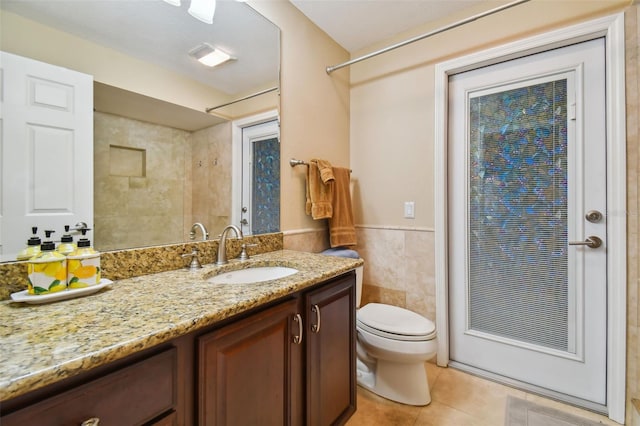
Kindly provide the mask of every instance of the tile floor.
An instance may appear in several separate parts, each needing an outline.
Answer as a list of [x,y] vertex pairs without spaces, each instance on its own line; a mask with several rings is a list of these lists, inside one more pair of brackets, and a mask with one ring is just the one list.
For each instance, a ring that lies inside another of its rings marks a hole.
[[452,368],[441,368],[432,363],[427,362],[427,372],[431,391],[432,401],[428,406],[422,407],[409,406],[395,403],[380,397],[358,386],[358,410],[346,424],[348,426],[366,426],[385,425],[402,426],[406,425],[417,426],[503,426],[507,396],[514,396],[558,409],[608,425],[619,425],[607,418],[589,411],[583,410],[474,376]]

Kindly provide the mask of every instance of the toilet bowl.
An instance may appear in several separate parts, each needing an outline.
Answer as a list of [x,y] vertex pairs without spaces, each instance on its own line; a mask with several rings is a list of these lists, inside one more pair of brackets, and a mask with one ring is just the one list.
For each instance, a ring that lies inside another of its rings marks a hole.
[[[431,400],[426,370],[425,362],[437,353],[437,344],[435,326],[433,322],[414,312],[395,306],[377,303],[370,303],[360,308],[362,291],[363,266],[356,268],[356,309],[357,353],[357,380],[359,385],[383,397],[404,404],[421,406],[429,404]],[[353,251],[349,251],[348,256],[353,257]]]
[[357,372],[359,385],[383,397],[404,404],[421,406],[429,404],[431,400],[426,370],[424,363],[436,354],[437,348],[435,326],[432,322],[416,313],[396,306],[374,303],[370,303],[357,310],[356,320],[357,338]]
[[[437,353],[437,345],[435,324],[417,313],[395,306],[377,303],[370,303],[360,308],[363,282],[363,266],[356,268],[356,309],[357,381],[359,385],[380,396],[403,404],[421,406],[428,405],[431,401],[425,362]],[[353,250],[342,248],[328,249],[322,254],[345,257],[359,258],[358,253]]]

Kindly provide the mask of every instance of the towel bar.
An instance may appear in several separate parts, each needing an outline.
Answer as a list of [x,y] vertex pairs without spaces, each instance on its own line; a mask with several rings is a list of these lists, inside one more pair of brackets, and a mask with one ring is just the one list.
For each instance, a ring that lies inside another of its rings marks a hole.
[[[309,164],[306,162],[302,160],[294,159],[296,158],[291,158],[289,161],[289,163],[291,167],[295,167],[300,165],[304,165],[308,166]],[[351,168],[350,171],[351,172],[352,172]]]

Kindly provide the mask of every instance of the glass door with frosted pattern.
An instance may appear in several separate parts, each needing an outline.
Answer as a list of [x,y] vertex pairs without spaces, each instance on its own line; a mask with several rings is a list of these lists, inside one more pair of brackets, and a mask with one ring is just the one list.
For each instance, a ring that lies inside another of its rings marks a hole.
[[[448,166],[449,204],[449,311],[450,357],[454,364],[514,383],[593,408],[592,404],[606,404],[606,152],[604,66],[604,42],[598,39],[454,75],[449,80]],[[584,219],[591,209],[603,212],[602,220],[594,222]],[[599,247],[591,247],[586,241],[596,236],[602,241]]]

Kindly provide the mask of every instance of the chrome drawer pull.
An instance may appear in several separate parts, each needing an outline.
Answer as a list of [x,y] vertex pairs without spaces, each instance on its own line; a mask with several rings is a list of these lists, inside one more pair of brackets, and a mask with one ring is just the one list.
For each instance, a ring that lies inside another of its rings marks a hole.
[[320,309],[317,305],[313,305],[311,309],[311,311],[315,313],[316,315],[316,324],[312,325],[311,330],[312,332],[317,333],[320,331],[321,323],[320,313]]
[[303,329],[302,318],[300,314],[295,314],[294,318],[294,321],[298,323],[298,335],[293,337],[293,342],[296,344],[301,344],[303,339]]
[[98,426],[100,421],[100,419],[95,417],[86,420],[81,423],[81,426]]

